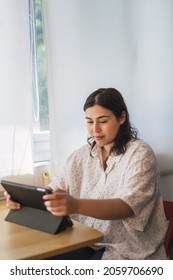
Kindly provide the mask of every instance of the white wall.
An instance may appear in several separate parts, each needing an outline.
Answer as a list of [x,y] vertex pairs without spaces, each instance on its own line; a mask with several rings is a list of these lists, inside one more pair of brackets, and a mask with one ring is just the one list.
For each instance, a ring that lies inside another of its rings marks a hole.
[[[173,86],[172,82],[173,64],[173,1],[168,0],[74,0],[44,0],[47,45],[49,66],[49,83],[51,111],[51,119],[55,118],[51,124],[53,129],[52,156],[56,170],[62,162],[74,149],[85,143],[87,135],[85,128],[84,115],[82,111],[83,104],[88,94],[100,87],[114,87],[121,91],[129,108],[132,122],[140,132],[139,136],[149,143],[153,148],[157,156],[162,170],[173,169],[173,127],[172,123],[173,115],[172,105],[173,101]],[[173,183],[171,179],[171,183],[166,183],[169,187],[173,197]]]

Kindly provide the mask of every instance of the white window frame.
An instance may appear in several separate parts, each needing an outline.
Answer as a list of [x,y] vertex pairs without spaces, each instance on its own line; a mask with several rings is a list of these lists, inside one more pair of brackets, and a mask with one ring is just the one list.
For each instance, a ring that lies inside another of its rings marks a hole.
[[48,131],[41,131],[39,132],[34,132],[33,135],[33,145],[34,159],[34,163],[42,162],[46,162],[50,161],[50,132]]
[[[39,125],[39,103],[38,82],[37,78],[36,57],[36,50],[34,45],[37,44],[33,41],[35,40],[34,36],[36,36],[35,33],[35,29],[33,15],[33,7],[35,3],[35,0],[28,0],[29,5],[30,9],[30,16],[29,14],[30,20],[30,31],[31,32],[33,37],[31,37],[31,50],[32,70],[32,76],[33,74],[32,81],[33,98],[33,102],[36,101],[33,104],[33,117],[35,120],[35,125],[38,121],[38,127]],[[50,135],[49,131],[45,131],[37,130],[33,128],[33,159],[35,164],[47,162],[51,161],[50,160]]]

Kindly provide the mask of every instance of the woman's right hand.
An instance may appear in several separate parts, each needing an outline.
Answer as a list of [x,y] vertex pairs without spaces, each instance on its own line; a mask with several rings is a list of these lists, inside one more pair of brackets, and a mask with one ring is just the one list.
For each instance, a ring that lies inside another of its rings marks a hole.
[[6,198],[6,204],[9,209],[13,210],[17,210],[21,208],[21,205],[18,203],[12,200],[10,195],[5,191],[4,194]]

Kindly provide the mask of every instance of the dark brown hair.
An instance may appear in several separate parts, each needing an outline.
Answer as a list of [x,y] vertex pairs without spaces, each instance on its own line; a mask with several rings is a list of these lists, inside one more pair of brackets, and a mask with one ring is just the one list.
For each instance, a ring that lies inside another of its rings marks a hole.
[[[86,111],[86,109],[95,105],[98,105],[110,110],[111,110],[117,119],[118,120],[121,118],[123,110],[126,114],[126,118],[125,122],[121,125],[118,133],[116,137],[114,146],[112,147],[111,152],[115,152],[118,154],[123,154],[126,150],[126,146],[130,139],[137,139],[137,133],[138,135],[137,129],[132,127],[129,118],[129,114],[124,100],[120,92],[117,90],[113,88],[100,88],[89,95],[83,107],[84,111]],[[91,146],[92,148],[94,147],[96,143],[91,136],[89,137],[88,138],[88,142]]]

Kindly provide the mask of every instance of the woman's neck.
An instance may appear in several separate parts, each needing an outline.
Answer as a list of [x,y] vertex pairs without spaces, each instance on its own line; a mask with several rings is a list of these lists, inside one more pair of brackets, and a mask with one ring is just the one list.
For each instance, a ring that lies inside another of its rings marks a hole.
[[101,153],[102,159],[103,169],[106,170],[107,166],[107,161],[110,154],[110,149],[109,151],[105,149],[104,148],[103,146],[101,149]]
[[104,147],[102,147],[101,150],[102,159],[103,161],[107,161],[108,158],[110,154],[110,148],[107,148],[107,149]]

